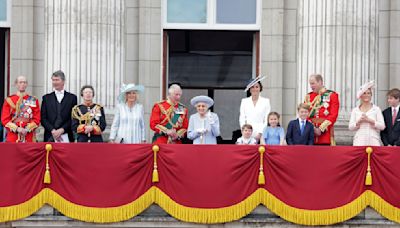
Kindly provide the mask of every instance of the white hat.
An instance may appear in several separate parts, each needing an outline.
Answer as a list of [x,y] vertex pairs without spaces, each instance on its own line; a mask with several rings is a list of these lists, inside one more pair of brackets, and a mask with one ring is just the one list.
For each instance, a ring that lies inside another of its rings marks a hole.
[[195,106],[200,102],[204,103],[208,105],[208,108],[210,108],[214,103],[213,99],[207,96],[201,95],[202,96],[197,96],[192,98],[190,102],[191,104],[191,105]]
[[357,98],[360,99],[360,98],[364,93],[365,92],[369,89],[374,87],[375,84],[373,79],[372,81],[370,81],[362,85],[359,89],[357,93]]
[[244,91],[246,92],[257,83],[265,79],[266,77],[267,76],[263,76],[259,75],[259,76],[250,81],[246,87]]
[[122,84],[120,91],[120,93],[118,97],[118,101],[121,103],[125,103],[126,101],[126,93],[131,91],[135,91],[139,93],[142,93],[144,90],[144,86],[140,85],[136,85],[131,83],[129,84]]

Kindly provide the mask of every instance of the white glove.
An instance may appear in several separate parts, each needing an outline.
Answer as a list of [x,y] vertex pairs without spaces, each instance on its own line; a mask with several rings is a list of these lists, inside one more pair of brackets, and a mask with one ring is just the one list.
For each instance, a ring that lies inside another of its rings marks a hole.
[[215,118],[210,114],[212,113],[208,113],[207,115],[209,124],[212,125],[216,124],[215,123]]
[[199,134],[203,134],[206,133],[207,130],[203,128],[200,128],[195,131]]

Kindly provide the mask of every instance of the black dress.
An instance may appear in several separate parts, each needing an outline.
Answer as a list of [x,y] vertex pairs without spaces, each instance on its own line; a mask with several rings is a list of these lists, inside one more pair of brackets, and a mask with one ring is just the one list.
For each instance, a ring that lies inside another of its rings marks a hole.
[[[93,104],[89,106],[83,105],[85,104],[81,104],[75,106],[72,110],[72,128],[74,132],[77,136],[77,142],[103,142],[102,133],[106,127],[106,121],[103,107],[97,104]],[[85,127],[90,125],[94,127],[94,130],[89,134],[85,134]]]

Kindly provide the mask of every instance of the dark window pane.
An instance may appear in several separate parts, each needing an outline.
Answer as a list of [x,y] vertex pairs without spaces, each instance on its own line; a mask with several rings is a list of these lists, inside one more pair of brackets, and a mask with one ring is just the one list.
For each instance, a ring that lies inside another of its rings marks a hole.
[[211,86],[215,88],[244,88],[248,79],[252,77],[253,57],[252,48],[253,50],[253,38],[254,32],[211,31],[169,31],[169,59],[168,70],[169,81],[180,82],[183,87],[202,88],[206,88]]

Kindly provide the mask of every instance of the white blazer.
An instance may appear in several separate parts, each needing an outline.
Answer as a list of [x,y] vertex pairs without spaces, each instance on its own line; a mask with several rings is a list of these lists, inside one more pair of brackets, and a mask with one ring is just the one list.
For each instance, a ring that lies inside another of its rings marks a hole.
[[250,97],[244,98],[241,100],[240,111],[239,124],[240,122],[240,128],[246,123],[252,125],[253,129],[253,136],[257,135],[258,133],[262,133],[263,130],[266,125],[267,127],[268,120],[267,120],[269,112],[271,111],[270,100],[266,98],[260,96],[256,104],[254,106],[251,96]]

